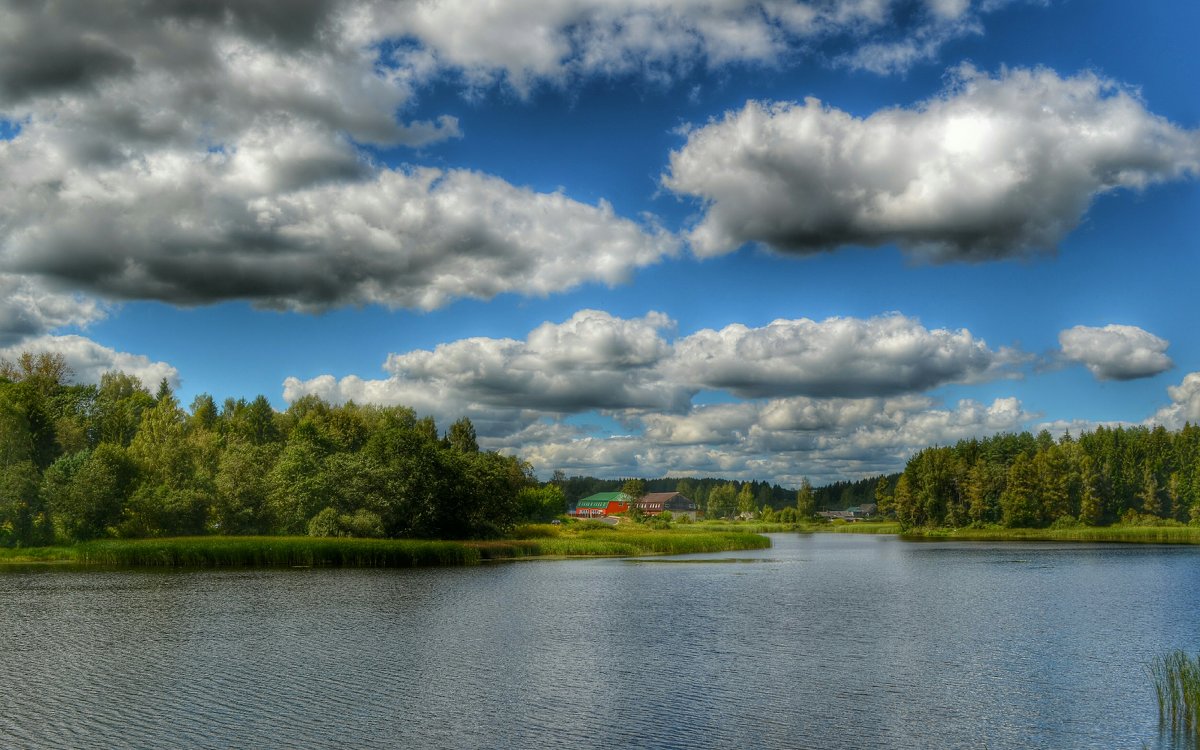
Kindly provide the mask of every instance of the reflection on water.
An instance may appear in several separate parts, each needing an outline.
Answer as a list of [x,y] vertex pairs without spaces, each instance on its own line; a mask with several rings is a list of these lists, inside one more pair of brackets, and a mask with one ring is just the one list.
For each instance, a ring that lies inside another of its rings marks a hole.
[[560,561],[418,571],[75,572],[47,569],[0,572],[0,746],[30,748],[324,747],[391,748],[1183,748],[1183,743],[1158,734],[1157,707],[1145,665],[1162,651],[1200,647],[1198,551],[1190,548],[938,543],[914,545],[883,536],[779,536],[771,550],[671,558],[689,564],[612,560]]

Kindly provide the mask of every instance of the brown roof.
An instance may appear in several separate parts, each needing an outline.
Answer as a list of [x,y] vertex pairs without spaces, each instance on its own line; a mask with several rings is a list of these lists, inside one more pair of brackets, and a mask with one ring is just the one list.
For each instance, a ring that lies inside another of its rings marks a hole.
[[641,500],[643,502],[656,503],[663,503],[680,494],[677,492],[661,492],[659,493],[649,493],[643,496]]

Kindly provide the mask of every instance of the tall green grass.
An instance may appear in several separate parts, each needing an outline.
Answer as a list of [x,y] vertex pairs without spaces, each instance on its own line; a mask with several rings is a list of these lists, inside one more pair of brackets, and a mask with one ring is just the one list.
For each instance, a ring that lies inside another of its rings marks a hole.
[[18,547],[12,548],[0,547],[0,564],[57,563],[74,562],[76,558],[75,548],[71,547]]
[[628,556],[703,553],[738,550],[770,548],[770,540],[758,534],[742,531],[733,532],[715,531],[690,526],[659,530],[633,525],[617,528],[605,526],[577,526],[557,527],[546,525],[519,528],[516,533],[525,538],[467,543],[479,549],[485,559],[519,558],[523,557]]
[[88,565],[155,567],[407,567],[466,565],[476,564],[482,559],[478,550],[462,542],[340,538],[288,537],[229,537],[214,536],[154,539],[93,541],[75,547],[77,563]]
[[1160,724],[1163,728],[1178,734],[1186,733],[1192,735],[1193,739],[1200,742],[1200,656],[1192,657],[1180,649],[1169,654],[1156,658],[1150,665],[1150,673],[1155,686],[1159,710]]
[[768,548],[771,541],[754,533],[711,532],[688,529],[652,530],[641,527],[619,530],[605,526],[566,530],[549,525],[518,528],[521,538],[475,541],[291,537],[236,537],[214,536],[124,540],[99,540],[68,547],[33,548],[0,551],[0,563],[68,562],[89,566],[138,567],[358,567],[389,568],[475,565],[483,561],[542,557],[621,556],[689,553]]
[[705,521],[697,524],[697,528],[707,531],[765,533],[786,533],[790,532],[815,533],[900,534],[900,527],[898,523],[885,521],[860,521],[852,522],[838,521],[828,522],[820,521],[793,523],[746,521]]
[[758,534],[769,533],[782,533],[791,532],[803,529],[802,525],[791,523],[748,521],[704,521],[696,524],[695,529],[711,532],[745,532]]
[[1053,529],[1004,528],[914,529],[903,533],[901,538],[917,540],[943,539],[979,541],[1058,541],[1165,544],[1200,544],[1200,527],[1182,526],[1131,526],[1116,525],[1107,527],[1080,527]]
[[899,522],[871,521],[841,522],[835,521],[830,523],[807,526],[803,527],[804,530],[819,533],[879,534],[899,534],[901,530]]

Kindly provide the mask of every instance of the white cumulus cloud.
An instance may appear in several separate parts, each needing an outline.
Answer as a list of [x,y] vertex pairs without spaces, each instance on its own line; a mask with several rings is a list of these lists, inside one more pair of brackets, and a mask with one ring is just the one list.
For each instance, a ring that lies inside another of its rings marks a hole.
[[949,383],[976,382],[1001,376],[1021,356],[1007,349],[994,351],[966,330],[927,329],[916,320],[900,314],[869,318],[831,318],[820,322],[807,319],[778,320],[757,329],[735,323],[720,330],[705,329],[678,340],[670,367],[675,378],[747,397],[798,395],[821,396],[857,396],[886,395],[925,390]]
[[181,383],[178,369],[166,362],[152,360],[144,355],[118,351],[81,336],[75,335],[58,336],[48,335],[28,340],[14,346],[0,349],[0,359],[14,361],[22,352],[61,354],[72,371],[74,383],[98,384],[103,374],[112,371],[120,371],[140,379],[143,384],[152,391],[165,378],[174,389]]
[[1101,327],[1076,326],[1059,333],[1059,340],[1063,356],[1066,360],[1084,364],[1099,380],[1130,380],[1157,375],[1173,367],[1173,362],[1166,354],[1169,342],[1136,326],[1111,324]]
[[704,204],[704,214],[689,236],[694,251],[703,257],[729,252],[748,242],[761,242],[783,252],[810,253],[851,245],[875,246],[893,243],[932,261],[980,261],[1052,250],[1078,224],[1096,195],[1120,188],[1140,189],[1155,183],[1194,176],[1200,168],[1200,136],[1151,113],[1132,90],[1090,72],[1065,78],[1049,70],[1010,69],[992,76],[965,65],[956,71],[954,83],[942,94],[911,108],[891,108],[860,118],[813,99],[776,103],[749,102],[741,109],[689,132],[684,147],[672,153],[663,184],[675,193],[698,197]]
[[1187,373],[1179,385],[1167,387],[1167,390],[1171,403],[1161,408],[1145,422],[1149,424],[1160,424],[1169,429],[1180,429],[1187,423],[1200,424],[1200,372]]

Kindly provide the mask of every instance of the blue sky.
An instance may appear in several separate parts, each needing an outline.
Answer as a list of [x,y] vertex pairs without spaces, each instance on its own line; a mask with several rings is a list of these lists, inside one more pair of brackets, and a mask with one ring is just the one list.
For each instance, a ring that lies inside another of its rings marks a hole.
[[26,350],[61,350],[84,382],[114,368],[176,383],[181,399],[267,396],[280,410],[299,395],[408,404],[443,424],[470,415],[486,447],[522,455],[544,476],[555,469],[603,476],[720,475],[795,485],[895,471],[921,446],[1017,429],[1083,430],[1100,423],[1180,425],[1200,418],[1200,338],[1193,323],[1200,236],[1200,61],[1193,52],[1200,5],[1165,1],[1137,10],[1114,0],[844,0],[572,0],[402,3],[314,0],[282,6],[250,1],[187,7],[0,6],[0,357]]

